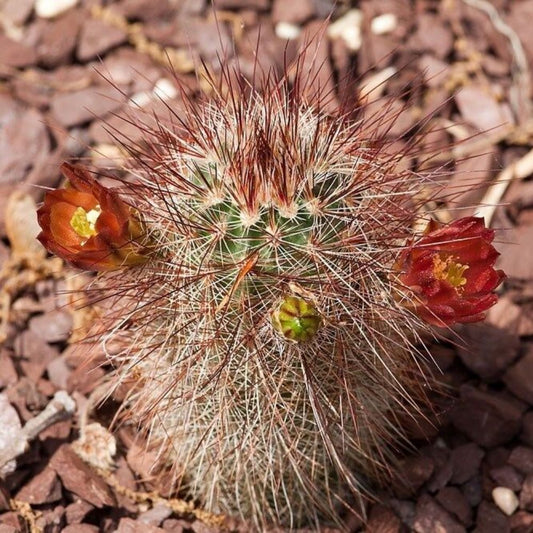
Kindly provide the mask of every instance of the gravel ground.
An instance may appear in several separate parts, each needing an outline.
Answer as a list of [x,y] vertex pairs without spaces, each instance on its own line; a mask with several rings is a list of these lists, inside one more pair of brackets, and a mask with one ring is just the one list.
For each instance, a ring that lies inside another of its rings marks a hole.
[[[351,516],[346,519],[348,530],[378,533],[475,531],[479,533],[533,532],[533,179],[533,122],[530,66],[533,62],[533,0],[449,0],[333,2],[329,0],[218,0],[215,8],[205,0],[0,0],[0,284],[2,321],[0,355],[1,424],[17,428],[43,410],[58,390],[67,390],[79,406],[73,417],[41,431],[18,461],[15,471],[0,481],[0,533],[27,531],[211,532],[219,529],[147,492],[155,488],[146,480],[149,458],[127,430],[119,430],[116,478],[120,486],[108,483],[74,453],[70,444],[77,438],[80,413],[106,366],[87,367],[75,346],[76,330],[91,320],[90,311],[77,312],[67,291],[79,288],[84,280],[52,258],[45,258],[28,238],[35,226],[33,201],[40,202],[44,188],[60,183],[59,163],[77,157],[97,168],[104,168],[117,156],[112,127],[133,140],[141,133],[115,116],[136,111],[133,102],[145,111],[163,113],[167,103],[179,110],[182,100],[167,66],[170,59],[176,75],[193,96],[200,88],[194,65],[216,65],[220,55],[251,73],[257,40],[261,36],[257,52],[263,68],[281,69],[286,55],[293,58],[309,34],[324,33],[316,52],[320,83],[334,90],[333,106],[353,96],[354,80],[367,84],[382,73],[396,73],[382,85],[383,97],[398,116],[388,133],[400,150],[410,128],[428,115],[437,127],[425,142],[444,153],[451,140],[458,143],[444,163],[448,201],[441,211],[460,208],[464,215],[474,213],[473,205],[499,203],[492,217],[501,256],[499,265],[508,275],[501,298],[484,323],[459,328],[462,344],[450,336],[433,345],[432,352],[451,394],[438,402],[439,429],[428,428],[426,438],[413,441],[418,451],[404,459],[401,475],[408,485],[380,495],[381,501],[369,507],[369,521],[364,525]],[[111,417],[113,405],[98,411],[103,421]],[[399,89],[408,86],[409,106],[405,106]],[[496,180],[507,187],[498,195],[490,185]],[[246,525],[235,523],[234,529],[247,530]]]

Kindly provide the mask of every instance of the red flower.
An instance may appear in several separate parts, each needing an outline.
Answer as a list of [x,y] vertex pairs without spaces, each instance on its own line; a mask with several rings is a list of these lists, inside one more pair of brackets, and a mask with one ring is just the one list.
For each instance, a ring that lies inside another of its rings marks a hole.
[[99,184],[84,167],[63,162],[60,169],[69,182],[67,188],[47,192],[43,204],[38,211],[38,220],[42,230],[38,237],[39,241],[50,251],[76,267],[87,270],[106,271],[141,264],[147,260],[142,243],[145,234],[144,229],[134,210],[122,201],[115,192]]
[[494,269],[493,266],[499,254],[491,244],[494,238],[494,231],[486,228],[482,218],[465,217],[445,226],[435,221],[429,223],[424,235],[419,241],[410,244],[400,256],[396,265],[401,273],[398,280],[412,291],[414,311],[428,323],[439,326],[448,326],[457,323],[477,322],[485,317],[485,311],[496,303],[498,296],[493,292],[505,277],[503,271]]

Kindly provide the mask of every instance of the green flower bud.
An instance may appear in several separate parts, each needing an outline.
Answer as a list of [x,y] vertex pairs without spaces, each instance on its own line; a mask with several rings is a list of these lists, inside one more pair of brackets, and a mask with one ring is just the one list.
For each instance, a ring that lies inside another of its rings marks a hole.
[[274,329],[282,335],[286,339],[297,343],[310,341],[316,334],[321,326],[322,320],[318,311],[314,305],[300,297],[287,295],[272,314],[272,322]]

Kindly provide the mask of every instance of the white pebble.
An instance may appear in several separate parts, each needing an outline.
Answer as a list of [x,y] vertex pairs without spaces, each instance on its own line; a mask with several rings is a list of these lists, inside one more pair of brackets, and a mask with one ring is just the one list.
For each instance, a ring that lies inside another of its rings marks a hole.
[[391,13],[387,13],[378,16],[372,19],[371,24],[371,30],[375,35],[379,35],[389,33],[394,30],[397,26],[397,18],[395,14]]
[[497,487],[493,489],[492,494],[493,499],[497,507],[504,513],[508,516],[512,515],[518,507],[519,501],[515,493],[510,489],[506,487]]
[[37,16],[44,18],[51,18],[55,17],[64,12],[77,5],[79,0],[36,0],[34,5]]
[[177,96],[178,92],[175,85],[167,78],[160,78],[156,83],[153,90],[153,94],[158,98],[165,100],[171,99]]
[[357,9],[352,9],[329,26],[327,31],[330,38],[342,38],[345,42],[348,48],[353,51],[357,51],[360,49],[362,42],[361,30],[362,20],[362,12]]
[[275,32],[277,36],[281,39],[292,40],[297,39],[301,33],[301,28],[297,25],[286,22],[279,22],[275,27]]

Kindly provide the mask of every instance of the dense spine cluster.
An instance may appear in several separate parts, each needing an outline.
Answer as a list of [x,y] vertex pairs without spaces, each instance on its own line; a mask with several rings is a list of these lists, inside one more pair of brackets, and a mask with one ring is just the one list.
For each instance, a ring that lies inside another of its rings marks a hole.
[[[371,483],[384,478],[392,461],[391,444],[404,442],[401,419],[417,417],[424,382],[419,373],[420,357],[413,345],[418,320],[397,306],[394,260],[410,233],[416,213],[411,199],[423,187],[420,176],[397,169],[400,154],[388,154],[370,123],[326,114],[303,100],[298,92],[283,84],[266,87],[243,100],[234,93],[194,109],[174,128],[161,128],[149,150],[133,154],[140,165],[132,167],[138,181],[132,199],[150,231],[158,254],[144,269],[120,274],[119,279],[130,302],[126,316],[131,333],[130,348],[114,357],[118,378],[136,381],[126,404],[126,419],[136,419],[172,466],[176,483],[209,509],[252,517],[259,527],[271,521],[293,526],[334,518],[343,506],[351,505],[361,513],[362,497],[371,492]],[[292,309],[306,313],[295,332],[286,313]]]
[[143,142],[123,144],[129,152],[129,181],[118,192],[99,186],[82,167],[64,166],[71,188],[50,193],[40,211],[41,241],[72,264],[103,272],[90,287],[109,299],[108,311],[97,328],[114,370],[109,390],[127,391],[121,412],[123,422],[135,426],[160,455],[158,467],[170,472],[173,487],[213,512],[236,514],[251,520],[260,531],[272,523],[291,528],[339,521],[347,508],[364,515],[364,505],[376,485],[388,481],[400,448],[409,443],[404,427],[418,421],[427,405],[425,364],[418,337],[424,321],[438,326],[479,319],[496,298],[491,292],[504,276],[492,269],[497,254],[491,244],[493,233],[471,216],[446,229],[431,223],[424,238],[418,241],[412,230],[419,215],[416,200],[432,185],[431,178],[406,168],[401,159],[415,151],[416,138],[399,151],[379,134],[382,125],[394,121],[387,108],[365,119],[365,106],[334,114],[324,111],[326,98],[310,91],[298,78],[267,79],[258,90],[226,72],[226,86],[204,101],[186,100],[185,110],[145,130]]

